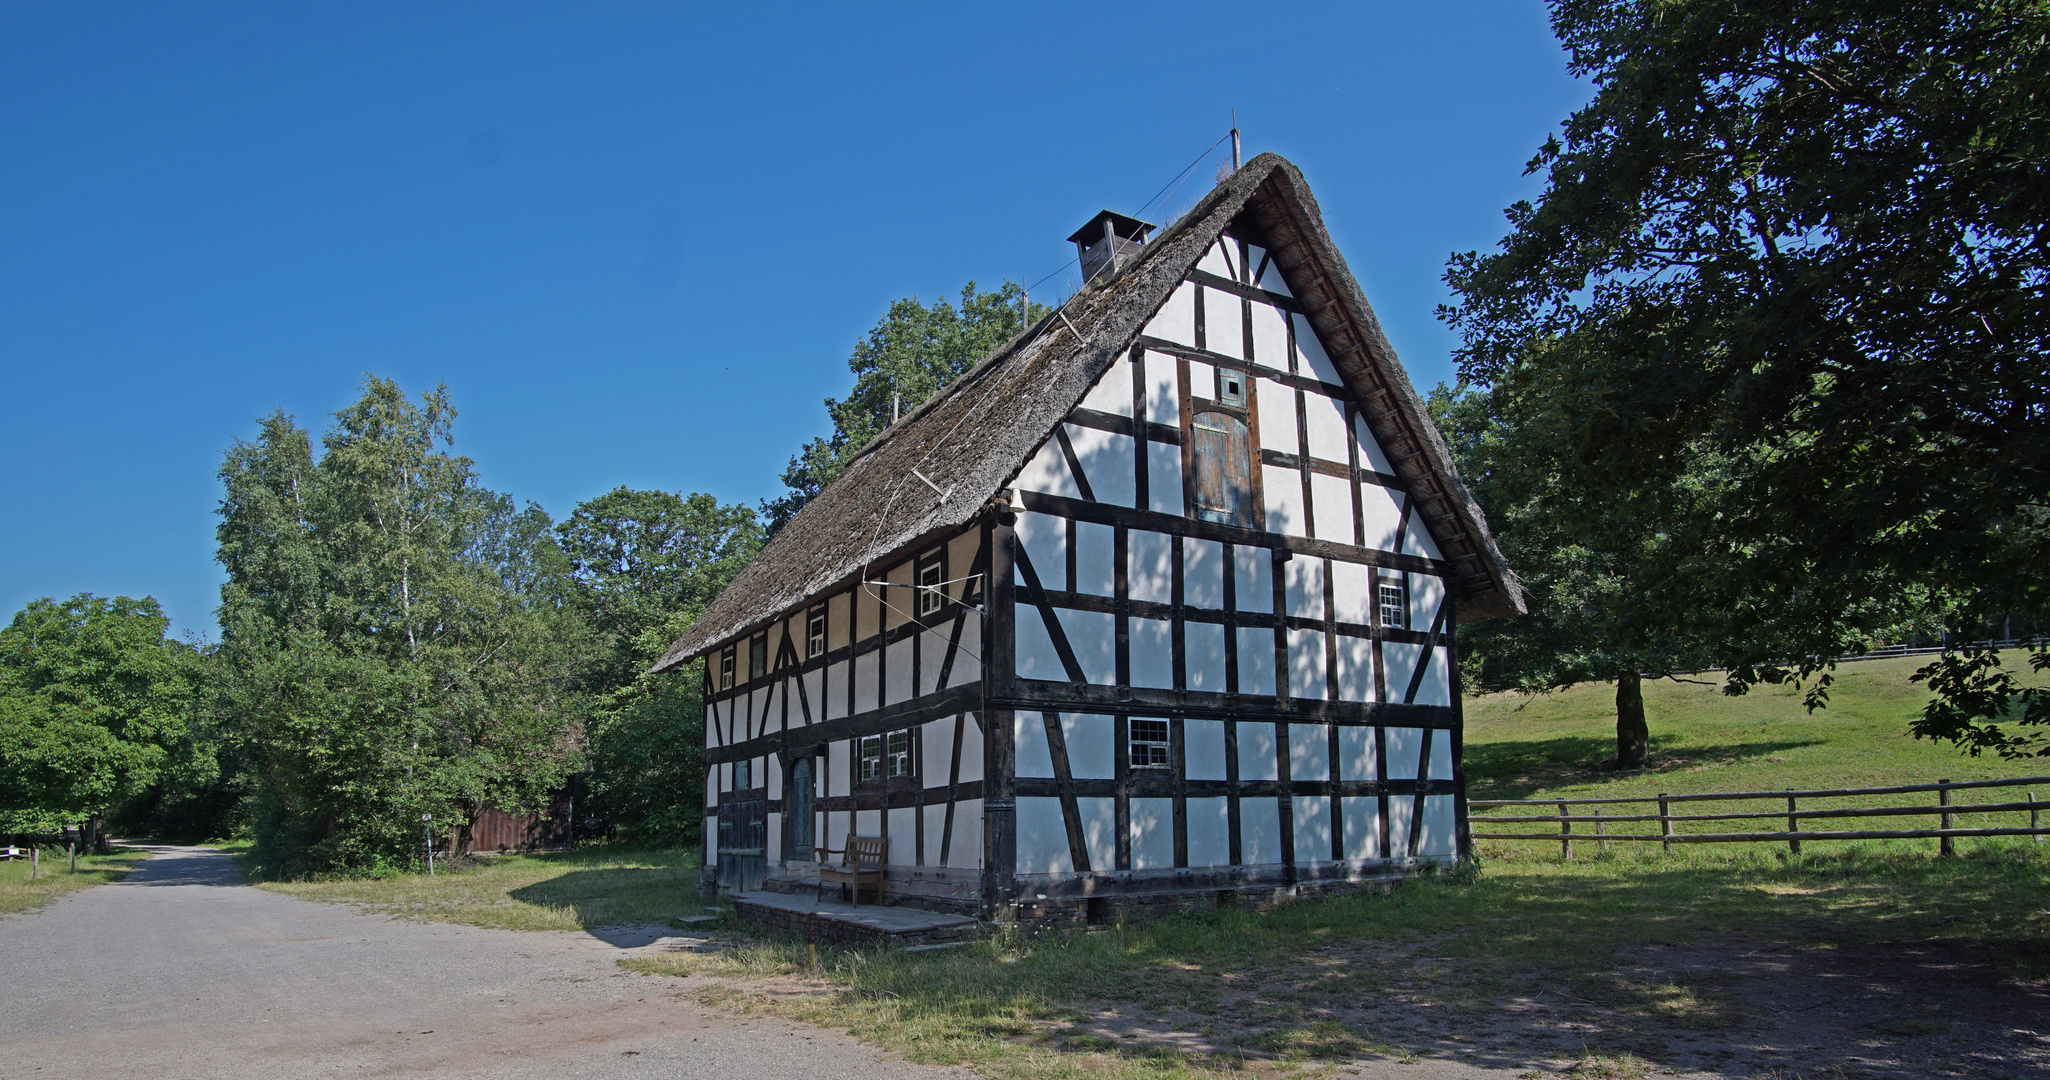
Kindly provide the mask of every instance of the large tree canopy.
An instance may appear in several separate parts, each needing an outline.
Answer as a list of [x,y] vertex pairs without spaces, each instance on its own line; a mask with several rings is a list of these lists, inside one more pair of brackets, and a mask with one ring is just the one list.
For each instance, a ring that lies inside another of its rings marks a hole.
[[[832,436],[810,440],[790,463],[782,478],[788,493],[764,505],[770,532],[777,530],[844,469],[848,461],[891,423],[893,416],[910,412],[1026,326],[1025,297],[1021,286],[1008,282],[995,292],[978,292],[972,280],[961,291],[958,308],[943,297],[927,307],[915,297],[900,299],[855,347],[848,364],[857,381],[845,399],[826,398],[825,406],[835,425]],[[1031,304],[1034,320],[1050,309]]]
[[[1462,336],[1461,375],[1475,385],[1512,385],[1548,423],[1559,472],[1556,518],[1575,531],[1618,515],[1662,536],[1645,580],[1664,592],[1654,610],[1686,597],[1723,620],[1714,646],[1738,685],[1775,674],[1784,662],[1811,673],[1913,597],[1934,592],[1964,625],[1999,615],[2042,621],[2050,602],[2041,573],[2050,563],[2050,430],[2044,366],[2050,331],[2050,10],[2036,0],[1930,3],[1560,0],[1553,24],[1595,97],[1530,164],[1547,179],[1541,199],[1511,208],[1512,231],[1495,253],[1455,257],[1447,276],[1460,301],[1444,314]],[[1921,732],[2016,752],[2029,740],[1985,726],[2016,703],[1980,658],[1937,679],[1950,707],[1932,710]],[[2045,719],[2044,702],[2022,700],[2023,719]],[[1692,483],[1705,459],[1715,462],[1711,483]]]

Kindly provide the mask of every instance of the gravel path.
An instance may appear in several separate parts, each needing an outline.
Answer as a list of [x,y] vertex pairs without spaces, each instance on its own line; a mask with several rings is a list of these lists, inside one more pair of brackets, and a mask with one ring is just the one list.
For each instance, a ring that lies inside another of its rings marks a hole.
[[206,848],[152,847],[154,855],[124,881],[71,894],[36,912],[0,919],[0,1077],[280,1078],[357,1076],[669,1078],[966,1078],[967,1073],[894,1061],[844,1035],[781,1021],[720,1013],[689,1000],[675,980],[628,975],[614,963],[624,956],[676,946],[673,940],[566,933],[520,933],[398,920],[260,891],[245,884],[229,856]]

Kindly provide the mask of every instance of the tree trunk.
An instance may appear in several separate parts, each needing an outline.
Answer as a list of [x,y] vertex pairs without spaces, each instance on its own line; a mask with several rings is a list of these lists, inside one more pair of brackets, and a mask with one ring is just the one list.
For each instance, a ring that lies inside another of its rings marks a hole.
[[1617,769],[1641,768],[1645,765],[1648,754],[1648,731],[1641,690],[1641,676],[1635,672],[1627,672],[1618,677],[1616,693]]

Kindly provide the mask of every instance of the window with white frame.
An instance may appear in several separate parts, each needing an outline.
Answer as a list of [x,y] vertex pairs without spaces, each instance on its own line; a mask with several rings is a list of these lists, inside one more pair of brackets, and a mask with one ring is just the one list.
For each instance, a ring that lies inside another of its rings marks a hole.
[[719,663],[718,688],[722,690],[729,690],[733,688],[735,675],[736,657],[736,651],[734,647],[729,647],[721,653]]
[[1166,768],[1170,766],[1169,751],[1169,722],[1164,719],[1136,719],[1129,720],[1128,737],[1129,760],[1131,768]]
[[890,732],[887,737],[886,754],[886,770],[888,776],[905,776],[911,774],[912,756],[912,746],[911,731]]
[[810,612],[807,621],[807,657],[817,657],[827,651],[827,609],[819,608]]
[[862,736],[859,741],[859,779],[863,781],[878,779],[882,774],[883,750],[884,737],[879,734]]
[[1391,629],[1406,629],[1408,625],[1407,605],[1404,586],[1399,582],[1382,581],[1378,586],[1380,615],[1383,627]]
[[920,616],[933,614],[940,611],[946,598],[944,591],[944,568],[940,561],[934,560],[918,567],[918,589],[917,611]]

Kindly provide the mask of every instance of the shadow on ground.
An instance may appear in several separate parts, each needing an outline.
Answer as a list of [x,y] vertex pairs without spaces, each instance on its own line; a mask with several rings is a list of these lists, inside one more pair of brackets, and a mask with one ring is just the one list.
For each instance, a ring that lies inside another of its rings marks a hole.
[[1547,739],[1468,743],[1464,750],[1463,764],[1473,798],[1518,799],[1563,783],[1606,783],[1677,771],[1711,763],[1721,765],[1784,754],[1805,747],[1820,745],[1822,740],[1814,739],[1687,747],[1682,753],[1668,748],[1654,737],[1646,768],[1619,772],[1614,767],[1615,741],[1609,736],[1565,736]]

